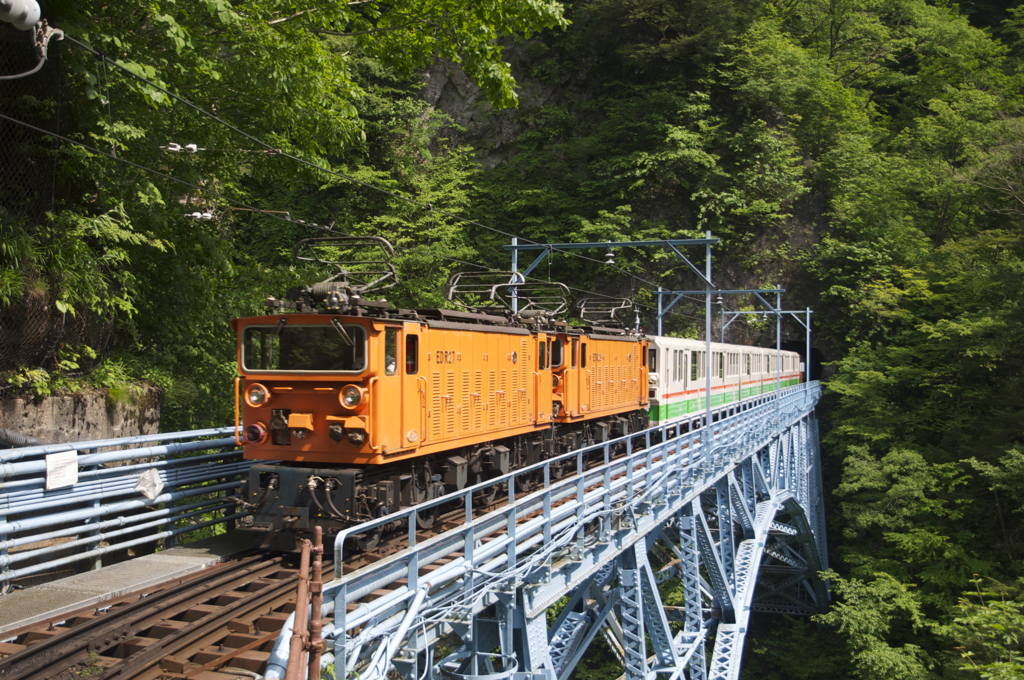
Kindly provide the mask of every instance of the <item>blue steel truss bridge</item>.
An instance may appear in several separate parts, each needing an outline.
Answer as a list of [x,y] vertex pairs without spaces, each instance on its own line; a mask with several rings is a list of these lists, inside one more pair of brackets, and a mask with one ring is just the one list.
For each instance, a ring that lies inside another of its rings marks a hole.
[[[751,611],[809,616],[827,610],[829,593],[820,573],[827,568],[823,497],[815,406],[821,391],[816,382],[789,388],[720,410],[712,424],[684,433],[666,425],[575,451],[492,481],[508,492],[508,504],[481,517],[473,511],[474,487],[458,493],[465,510],[464,521],[424,541],[410,529],[407,548],[345,575],[347,537],[398,519],[415,528],[415,507],[338,535],[335,545],[336,578],[325,585],[321,616],[334,618],[323,632],[337,679],[382,680],[396,670],[411,680],[567,680],[594,641],[601,637],[622,663],[625,680],[738,678]],[[291,622],[283,629],[266,672],[267,679],[285,676]],[[555,478],[568,461],[576,461],[576,475]],[[667,585],[675,595],[671,607],[661,597]]]

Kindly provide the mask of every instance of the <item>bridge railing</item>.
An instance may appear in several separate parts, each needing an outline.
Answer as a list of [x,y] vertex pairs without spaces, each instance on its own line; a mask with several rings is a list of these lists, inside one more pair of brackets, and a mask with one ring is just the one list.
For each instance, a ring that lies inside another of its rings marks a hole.
[[226,497],[236,494],[252,462],[243,460],[234,438],[234,428],[228,427],[182,432],[29,447],[0,451],[0,588],[35,575],[80,567],[80,562],[88,561],[87,569],[102,566],[103,556],[163,540],[166,547],[174,544],[177,536],[222,524],[230,526],[249,513],[237,511],[235,503]]
[[[670,423],[567,453],[458,492],[454,500],[464,508],[464,523],[425,541],[416,540],[416,514],[436,505],[454,503],[451,497],[407,509],[339,533],[335,541],[335,580],[325,586],[324,616],[334,613],[334,624],[323,632],[333,641],[333,659],[339,679],[355,671],[369,678],[384,677],[408,635],[434,640],[440,628],[479,613],[501,594],[541,580],[548,584],[527,599],[528,616],[535,617],[622,551],[625,537],[661,522],[692,500],[742,458],[758,450],[784,425],[813,409],[821,389],[815,384],[797,386],[721,411],[707,443],[706,428],[678,434]],[[353,537],[400,520],[408,527],[408,548],[344,576],[345,559],[351,555]],[[497,485],[507,492],[510,503],[481,517],[473,511],[473,498]],[[290,626],[284,627],[265,677],[283,676]],[[560,581],[559,563],[572,563],[572,580]],[[424,575],[421,569],[446,557],[451,560]],[[574,476],[554,477],[568,465]]]

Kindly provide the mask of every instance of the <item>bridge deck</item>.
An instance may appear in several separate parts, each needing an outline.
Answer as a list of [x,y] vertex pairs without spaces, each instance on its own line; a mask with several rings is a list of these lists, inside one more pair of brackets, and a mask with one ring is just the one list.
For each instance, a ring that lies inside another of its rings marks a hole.
[[105,601],[149,588],[173,579],[182,577],[219,563],[251,549],[253,541],[252,536],[241,532],[229,532],[224,534],[160,552],[57,580],[41,585],[0,596],[0,637],[25,626],[88,607],[92,607]]
[[[814,382],[743,403],[737,411],[722,409],[713,425],[681,434],[663,425],[564,454],[458,493],[455,501],[465,506],[465,521],[423,541],[412,529],[405,549],[324,584],[321,616],[334,616],[324,631],[329,651],[320,662],[333,663],[336,677],[385,680],[394,668],[409,680],[567,680],[594,638],[602,635],[624,666],[626,680],[738,678],[750,612],[759,611],[806,615],[827,609],[828,587],[819,577],[827,565],[816,423],[813,413],[821,388]],[[335,542],[335,567],[346,564],[346,538],[390,523],[413,527],[422,504],[340,533]],[[286,677],[292,621],[283,627],[264,675],[268,679]],[[473,511],[473,495],[490,483],[508,492],[509,503],[479,518]],[[685,606],[665,607],[658,585],[677,578],[685,593]],[[434,653],[439,640],[454,633],[463,645],[443,659]],[[565,601],[553,626],[547,623],[549,608]],[[648,636],[656,653],[653,663],[646,658]],[[560,478],[567,467],[577,474]],[[714,647],[708,664],[707,645]]]

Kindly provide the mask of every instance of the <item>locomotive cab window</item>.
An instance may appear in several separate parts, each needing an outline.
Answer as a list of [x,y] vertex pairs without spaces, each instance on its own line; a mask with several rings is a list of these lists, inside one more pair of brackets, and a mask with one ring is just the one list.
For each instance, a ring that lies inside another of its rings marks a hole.
[[576,369],[577,363],[577,353],[579,342],[579,340],[575,338],[571,340],[571,367]]
[[563,362],[563,340],[555,338],[557,339],[550,341],[550,349],[549,354],[551,367],[556,368],[562,366]]
[[546,351],[547,343],[544,341],[539,342],[538,355],[538,370],[543,370],[547,367],[546,364]]
[[414,375],[418,373],[418,336],[414,335],[406,336],[406,375]]
[[367,368],[367,336],[364,328],[357,324],[341,324],[337,327],[324,324],[315,325],[247,326],[243,333],[243,369],[251,371],[313,372],[361,372]]
[[581,343],[581,368],[586,368],[587,364],[587,343]]
[[397,372],[397,329],[389,328],[385,330],[385,374],[390,376]]
[[649,351],[649,368],[650,372],[655,373],[657,372],[657,349],[651,348]]

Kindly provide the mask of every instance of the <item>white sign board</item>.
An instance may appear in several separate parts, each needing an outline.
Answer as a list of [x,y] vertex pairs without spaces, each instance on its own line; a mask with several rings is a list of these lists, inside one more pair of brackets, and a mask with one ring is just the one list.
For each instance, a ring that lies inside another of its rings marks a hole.
[[77,451],[73,450],[46,455],[46,489],[48,490],[72,486],[78,482],[78,468]]

